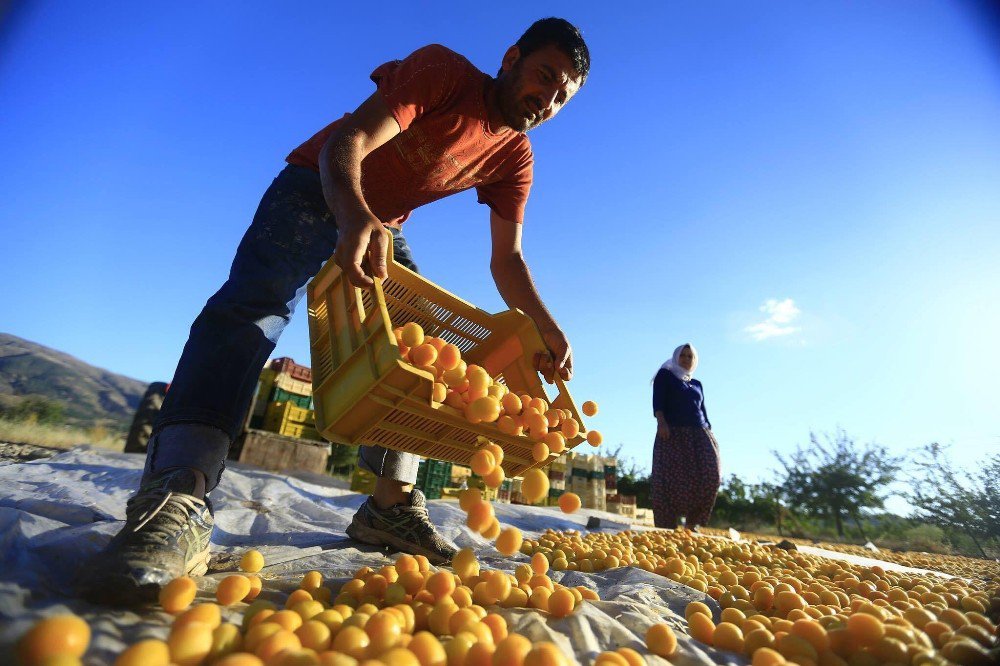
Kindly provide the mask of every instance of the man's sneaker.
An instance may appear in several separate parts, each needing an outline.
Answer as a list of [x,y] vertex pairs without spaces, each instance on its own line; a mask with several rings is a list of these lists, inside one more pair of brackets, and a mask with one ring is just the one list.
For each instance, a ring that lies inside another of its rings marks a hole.
[[214,521],[210,501],[193,496],[196,481],[195,472],[186,468],[176,468],[162,473],[145,482],[137,493],[128,502],[126,510],[126,524],[103,551],[86,564],[81,577],[80,593],[87,599],[99,603],[131,605],[156,600],[161,587],[182,575],[203,575],[207,570],[210,539]]
[[416,555],[424,555],[433,564],[441,564],[449,562],[458,550],[437,532],[429,518],[425,496],[420,490],[414,488],[411,492],[409,505],[399,504],[384,510],[377,508],[372,496],[360,507],[346,531],[347,535],[354,540],[367,544],[388,546],[398,551]]

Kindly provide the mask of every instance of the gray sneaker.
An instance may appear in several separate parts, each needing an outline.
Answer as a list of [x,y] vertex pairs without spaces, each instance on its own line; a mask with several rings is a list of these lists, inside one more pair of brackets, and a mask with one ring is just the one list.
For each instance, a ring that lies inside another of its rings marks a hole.
[[405,553],[424,555],[433,564],[442,564],[450,562],[457,549],[439,534],[429,519],[425,496],[419,489],[412,489],[409,505],[399,504],[384,510],[378,508],[371,497],[360,507],[346,531],[347,535],[356,541],[368,544],[386,546]]
[[195,474],[187,468],[176,468],[162,473],[145,482],[137,493],[127,502],[125,526],[93,560],[87,563],[80,586],[81,595],[92,602],[120,605],[132,605],[156,600],[161,587],[178,577],[188,574],[198,576],[207,572],[210,540],[214,522],[211,505],[207,498],[202,500],[191,494],[195,487]]

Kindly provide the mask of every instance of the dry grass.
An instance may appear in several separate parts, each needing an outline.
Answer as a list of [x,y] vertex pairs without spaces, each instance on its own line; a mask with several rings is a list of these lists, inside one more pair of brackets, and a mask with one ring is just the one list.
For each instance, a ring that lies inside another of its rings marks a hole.
[[14,421],[0,418],[0,441],[67,449],[80,444],[87,444],[120,452],[124,446],[124,435],[99,426],[87,429],[69,426],[62,426],[36,423],[29,420]]

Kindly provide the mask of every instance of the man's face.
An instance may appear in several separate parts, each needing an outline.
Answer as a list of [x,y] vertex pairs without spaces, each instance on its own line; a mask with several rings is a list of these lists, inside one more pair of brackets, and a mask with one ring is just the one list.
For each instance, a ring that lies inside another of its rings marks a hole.
[[537,126],[556,115],[581,87],[581,79],[574,69],[570,58],[554,46],[548,45],[522,58],[516,46],[510,48],[505,55],[502,65],[502,72],[498,80],[498,104],[505,123],[516,131],[525,132]]

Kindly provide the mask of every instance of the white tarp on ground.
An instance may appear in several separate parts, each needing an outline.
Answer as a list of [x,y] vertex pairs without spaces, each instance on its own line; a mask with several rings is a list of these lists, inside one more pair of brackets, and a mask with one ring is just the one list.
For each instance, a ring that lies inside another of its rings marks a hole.
[[[142,457],[82,447],[45,460],[0,466],[0,664],[13,663],[13,642],[43,614],[72,611],[90,622],[94,637],[84,663],[107,664],[127,645],[144,638],[166,637],[170,616],[150,608],[139,612],[93,606],[71,597],[80,566],[104,545],[123,523],[125,503],[141,475]],[[376,568],[391,562],[392,553],[352,543],[343,532],[364,497],[345,490],[326,477],[289,477],[233,464],[212,496],[216,511],[212,569],[236,570],[234,558],[250,547],[261,549],[268,564],[261,574],[266,583],[262,596],[280,603],[307,570],[320,570],[328,580],[347,579],[364,564]],[[647,626],[665,617],[681,635],[686,604],[700,599],[719,611],[712,599],[689,588],[635,568],[622,568],[600,573],[552,572],[553,578],[567,585],[586,585],[599,591],[602,602],[587,602],[569,617],[555,620],[537,612],[520,609],[497,609],[513,629],[533,640],[552,640],[581,664],[590,664],[597,652],[628,645],[641,651]],[[488,541],[464,527],[464,514],[455,502],[430,501],[430,519],[460,547],[473,547],[485,566],[510,571],[527,557],[503,558]],[[582,530],[590,514],[613,520],[614,515],[584,510],[568,516],[555,509],[496,504],[496,511],[501,523],[518,527],[529,537],[547,528]],[[675,664],[746,663],[744,659],[703,646],[681,636],[681,654],[672,659]],[[198,599],[214,601],[214,586],[227,574],[220,570],[203,579]],[[241,610],[223,611],[226,618],[239,623]],[[651,656],[649,664],[666,662]]]
[[[12,644],[43,614],[72,611],[88,620],[95,634],[85,663],[109,664],[125,645],[150,637],[165,638],[170,616],[149,608],[139,612],[97,607],[71,597],[80,566],[104,545],[123,523],[125,502],[137,484],[142,468],[142,457],[82,447],[45,460],[0,466],[0,664],[13,663]],[[327,580],[347,579],[364,564],[376,569],[390,562],[394,554],[352,543],[343,532],[364,497],[348,491],[326,476],[308,475],[291,477],[233,464],[212,496],[215,512],[212,572],[201,582],[200,600],[213,600],[216,582],[235,569],[236,557],[251,546],[262,551],[268,564],[261,574],[266,583],[261,597],[281,603],[307,570],[320,570]],[[706,595],[632,566],[599,573],[552,572],[552,577],[566,585],[585,585],[598,591],[602,601],[585,603],[571,617],[555,620],[537,612],[520,609],[496,609],[513,629],[533,640],[552,640],[581,664],[589,665],[597,652],[627,645],[642,651],[646,627],[665,618],[680,635],[680,653],[670,660],[679,666],[716,663],[745,664],[744,658],[702,646],[685,636],[684,608],[691,600],[702,600],[719,613],[718,605]],[[460,547],[473,547],[485,566],[510,571],[526,556],[503,557],[483,538],[464,527],[464,514],[455,502],[430,501],[430,519]],[[594,514],[606,521],[621,518],[611,514],[584,510],[568,516],[557,509],[495,504],[496,513],[502,524],[515,526],[534,539],[544,528],[584,530],[588,518]],[[903,568],[896,565],[808,548],[816,553],[889,568]],[[240,609],[223,611],[226,619],[239,623]],[[649,664],[666,663],[661,659],[649,657]]]

